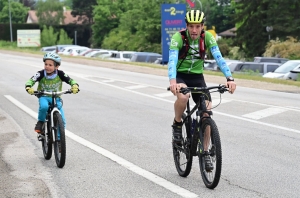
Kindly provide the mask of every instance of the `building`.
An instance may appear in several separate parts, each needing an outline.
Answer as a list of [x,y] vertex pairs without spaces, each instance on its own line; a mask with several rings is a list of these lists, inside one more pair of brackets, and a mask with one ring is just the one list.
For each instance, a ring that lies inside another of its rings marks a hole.
[[[83,16],[79,16],[73,17],[71,13],[73,11],[69,10],[66,10],[64,7],[64,20],[62,24],[82,24],[83,21],[88,18]],[[27,23],[31,23],[38,24],[38,17],[36,15],[36,11],[34,10],[29,10],[27,16],[26,24]]]

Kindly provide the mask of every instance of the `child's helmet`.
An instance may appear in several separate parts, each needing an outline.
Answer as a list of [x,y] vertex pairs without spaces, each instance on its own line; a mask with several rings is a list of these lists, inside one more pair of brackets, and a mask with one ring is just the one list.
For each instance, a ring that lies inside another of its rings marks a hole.
[[43,58],[43,62],[45,62],[45,60],[52,60],[58,64],[56,65],[60,65],[61,63],[61,59],[59,55],[53,52],[49,52],[45,54]]

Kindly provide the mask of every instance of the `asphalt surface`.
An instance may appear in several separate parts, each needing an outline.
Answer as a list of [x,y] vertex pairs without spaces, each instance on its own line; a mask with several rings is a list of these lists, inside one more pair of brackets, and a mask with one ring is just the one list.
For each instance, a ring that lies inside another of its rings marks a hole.
[[[219,186],[213,191],[207,189],[203,186],[197,165],[197,159],[194,162],[191,174],[187,179],[178,177],[172,161],[170,145],[169,121],[172,116],[172,96],[160,99],[155,95],[162,92],[161,87],[166,87],[169,82],[161,77],[167,75],[166,70],[140,67],[123,64],[65,58],[64,68],[80,82],[81,91],[78,95],[66,96],[65,110],[68,116],[67,162],[63,169],[56,169],[54,159],[47,161],[43,159],[40,142],[36,139],[33,129],[36,120],[7,99],[7,95],[12,96],[36,112],[37,108],[36,100],[24,92],[24,82],[39,68],[40,62],[36,59],[27,58],[21,61],[21,56],[12,56],[7,54],[21,55],[20,54],[0,51],[0,56],[3,61],[2,68],[3,74],[0,81],[1,90],[0,107],[0,180],[1,184],[0,197],[183,197],[164,188],[144,178],[147,174],[143,172],[142,177],[123,167],[113,153],[148,171],[177,185],[177,189],[182,188],[203,197],[297,197],[299,181],[299,132],[300,126],[298,122],[300,106],[298,105],[299,87],[275,85],[270,83],[237,80],[238,85],[237,94],[226,95],[224,102],[229,105],[221,105],[216,109],[214,117],[222,131],[223,159],[222,177]],[[93,150],[74,138],[73,133],[82,137],[86,140],[110,151],[109,157],[104,157],[100,150]],[[276,115],[264,117],[259,120],[251,119],[252,111],[267,109],[282,109]],[[220,83],[225,78],[210,76],[206,76],[208,83]],[[137,83],[152,85],[143,89],[137,89]],[[82,65],[94,66],[83,69]],[[41,58],[40,54],[31,56]],[[16,64],[18,69],[11,69]],[[69,64],[75,62],[80,66]],[[233,106],[230,101],[234,101]]]

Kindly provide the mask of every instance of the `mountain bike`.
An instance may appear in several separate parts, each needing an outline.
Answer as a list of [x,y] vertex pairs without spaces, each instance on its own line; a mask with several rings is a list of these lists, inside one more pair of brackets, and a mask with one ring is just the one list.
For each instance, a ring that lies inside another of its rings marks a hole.
[[47,113],[46,120],[42,127],[42,132],[37,136],[38,140],[42,142],[42,146],[44,158],[47,160],[51,159],[52,155],[52,149],[54,146],[54,152],[56,163],[59,168],[63,168],[65,164],[66,156],[66,146],[65,129],[61,114],[57,106],[56,100],[60,95],[72,93],[71,90],[65,90],[63,91],[54,92],[38,91],[34,91],[33,95],[40,96],[49,96],[52,98],[52,102],[49,106]]
[[[190,92],[193,93],[200,93],[200,99],[194,107],[190,109],[189,99],[187,103],[186,112],[182,116],[182,140],[180,144],[174,143],[172,140],[173,156],[177,172],[181,177],[187,177],[190,173],[192,166],[194,156],[198,156],[201,175],[202,179],[204,183],[207,188],[214,189],[218,185],[220,178],[221,174],[222,162],[222,153],[221,142],[219,132],[216,124],[211,116],[203,116],[204,113],[211,114],[211,113],[207,108],[205,100],[205,91],[209,91],[211,93],[216,92],[220,92],[220,102],[217,106],[221,103],[221,95],[229,89],[224,85],[218,85],[220,86],[202,87],[186,87],[180,89],[180,93],[186,94]],[[213,166],[213,170],[207,171],[205,168],[205,161],[204,157],[209,155],[211,159]],[[210,130],[210,137],[206,141],[209,139],[209,142],[204,142],[206,129]],[[204,152],[204,143],[208,143],[208,152]],[[196,115],[193,117],[191,116]]]

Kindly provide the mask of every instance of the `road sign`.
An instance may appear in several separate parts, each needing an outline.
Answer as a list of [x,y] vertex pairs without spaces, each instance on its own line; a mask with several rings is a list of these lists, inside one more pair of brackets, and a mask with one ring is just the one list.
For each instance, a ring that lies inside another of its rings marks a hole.
[[20,47],[40,47],[40,31],[39,29],[37,30],[17,30],[17,46]]
[[180,30],[186,27],[185,18],[186,9],[186,5],[184,4],[162,4],[161,7],[161,25],[162,45],[162,59],[163,63],[168,62],[169,54],[169,47],[171,40],[172,35],[179,31]]

